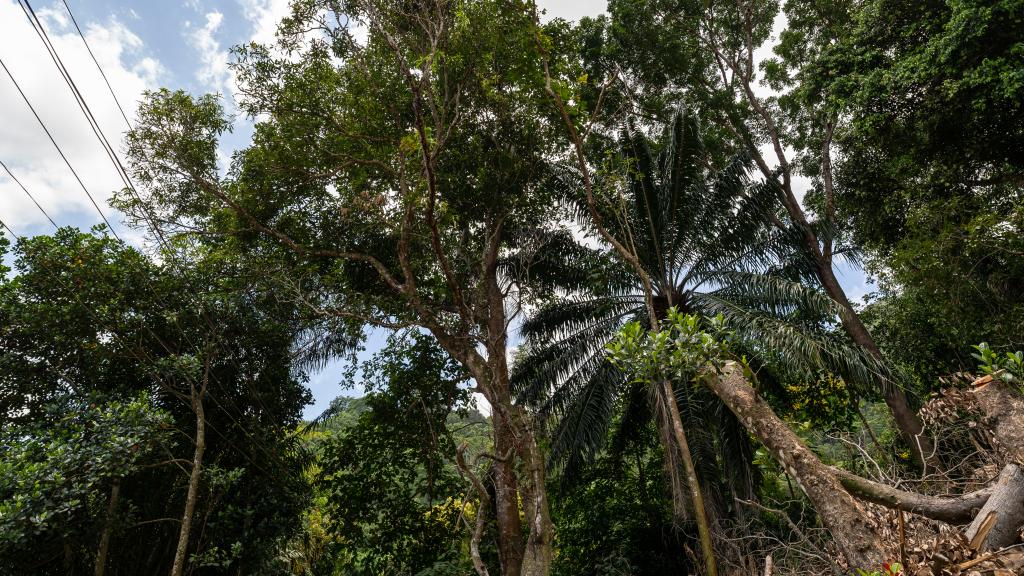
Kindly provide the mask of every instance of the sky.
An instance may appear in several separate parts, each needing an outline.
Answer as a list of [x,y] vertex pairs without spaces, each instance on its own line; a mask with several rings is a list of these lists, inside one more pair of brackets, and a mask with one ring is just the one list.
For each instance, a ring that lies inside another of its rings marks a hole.
[[[43,210],[59,225],[88,228],[103,221],[87,194],[91,194],[118,234],[132,244],[144,243],[144,231],[128,228],[106,203],[113,191],[121,187],[119,178],[44,47],[16,0],[0,0],[0,60],[21,88],[67,158],[69,168],[43,130],[8,75],[0,68],[0,159],[40,205],[41,209],[4,170],[0,167],[0,219],[18,235],[48,234],[54,230]],[[272,42],[277,22],[287,13],[289,0],[66,0],[130,122],[134,117],[134,109],[145,91],[165,87],[199,93],[222,93],[227,109],[232,110],[234,83],[229,65],[231,47],[245,42]],[[29,0],[106,137],[119,152],[128,126],[61,1]],[[334,362],[309,381],[316,401],[304,412],[308,418],[319,414],[337,394],[359,392],[339,388],[340,366]],[[548,18],[576,19],[604,12],[604,0],[543,0],[539,3]],[[232,150],[243,147],[251,131],[251,120],[238,117],[233,133],[222,142],[221,156],[228,158]],[[844,283],[856,299],[869,288],[859,270],[842,270]],[[376,333],[369,338],[366,355],[380,347],[384,335]]]

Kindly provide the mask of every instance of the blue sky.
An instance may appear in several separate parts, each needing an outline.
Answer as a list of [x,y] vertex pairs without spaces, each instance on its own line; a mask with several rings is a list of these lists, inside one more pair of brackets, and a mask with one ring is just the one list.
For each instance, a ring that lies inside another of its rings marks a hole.
[[[198,93],[220,92],[231,110],[234,82],[228,65],[231,46],[253,41],[272,42],[277,22],[287,13],[288,0],[144,0],[67,0],[129,118],[145,90],[166,87]],[[85,184],[122,237],[136,245],[145,242],[143,231],[127,229],[105,201],[120,184],[116,172],[106,157],[16,0],[0,0],[0,58],[28,96]],[[100,222],[101,218],[28,109],[8,77],[0,71],[0,157],[58,224],[87,228]],[[107,137],[117,148],[127,127],[61,3],[30,0]],[[0,218],[20,235],[51,233],[53,227],[19,187],[0,169]],[[310,379],[316,402],[306,410],[307,417],[318,415],[341,390],[339,365],[332,365]],[[603,12],[604,0],[549,0],[539,2],[549,16],[571,19]],[[249,119],[237,118],[234,133],[223,140],[221,153],[226,159],[234,149],[244,146],[252,125]],[[862,272],[845,268],[839,271],[852,297],[858,298],[868,289]],[[380,346],[383,335],[376,332],[367,343],[367,355]]]

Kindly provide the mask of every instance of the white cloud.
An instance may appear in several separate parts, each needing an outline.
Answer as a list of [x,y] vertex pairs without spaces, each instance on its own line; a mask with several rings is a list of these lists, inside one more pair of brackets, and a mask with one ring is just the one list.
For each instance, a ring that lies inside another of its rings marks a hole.
[[223,22],[223,14],[217,11],[213,11],[205,14],[205,25],[196,29],[190,22],[186,22],[186,38],[193,49],[199,54],[200,64],[195,73],[196,78],[204,89],[221,93],[226,99],[232,97],[234,88],[234,75],[229,65],[229,53],[227,49],[222,47],[216,35]]
[[58,3],[49,7],[45,7],[35,10],[35,12],[48,28],[48,31],[56,30],[61,31],[68,29],[71,23],[66,11],[64,11]]
[[606,0],[538,0],[538,7],[547,12],[543,16],[544,19],[562,18],[568,20],[578,20],[583,17],[588,16],[593,17],[606,12]]
[[354,20],[350,20],[349,23],[352,36],[356,43],[362,46],[365,46],[369,40],[369,27],[364,23],[358,22]]
[[[116,225],[119,216],[105,204],[112,192],[122,186],[121,181],[42,44],[15,1],[0,0],[0,57],[32,103],[90,192],[94,195],[108,217]],[[100,221],[100,217],[5,73],[0,73],[0,157],[58,224],[89,225]],[[146,56],[142,40],[114,17],[104,23],[80,23],[91,48],[130,119],[144,89],[157,87],[165,71],[158,61]],[[104,82],[77,33],[60,11],[48,8],[36,11],[46,26],[53,44],[111,144],[120,152],[126,126]],[[0,216],[18,232],[31,234],[47,232],[49,226],[43,215],[13,181],[0,170]]]
[[290,0],[238,0],[246,19],[253,25],[252,41],[262,44],[273,44],[277,27],[281,20],[290,13]]

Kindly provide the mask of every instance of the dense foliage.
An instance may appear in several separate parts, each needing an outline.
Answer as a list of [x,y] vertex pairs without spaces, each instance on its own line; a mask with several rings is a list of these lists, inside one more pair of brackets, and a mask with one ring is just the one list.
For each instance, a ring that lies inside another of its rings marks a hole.
[[[738,0],[609,0],[606,15],[574,22],[544,20],[534,3],[515,0],[294,0],[273,44],[238,46],[231,56],[240,111],[254,123],[251,141],[222,166],[218,150],[233,121],[219,97],[164,88],[146,94],[125,145],[134,186],[115,193],[113,204],[149,239],[138,249],[115,239],[103,227],[0,241],[0,574],[500,575],[506,576],[772,573],[900,573],[908,541],[933,528],[904,530],[918,514],[946,524],[927,554],[933,568],[954,523],[977,523],[942,566],[975,566],[1019,544],[1018,518],[1014,488],[1024,450],[1024,299],[1024,1],[1018,0]],[[327,370],[361,397],[340,396],[321,417],[303,423],[309,372]],[[861,265],[875,285],[862,304],[841,278]],[[360,354],[371,329],[388,336],[380,349]],[[854,498],[899,509],[898,516],[868,508]]]
[[870,251],[872,267],[882,280],[877,301],[872,304],[871,317],[891,354],[922,380],[971,366],[970,346],[981,341],[1012,350],[1021,347],[1019,331],[1024,315],[1019,286],[1024,276],[1021,260],[1024,165],[1024,97],[1024,79],[1019,65],[1024,46],[1019,31],[1024,13],[1024,3],[1013,1],[987,2],[930,2],[913,5],[881,1],[867,3],[853,16],[851,30],[826,55],[815,82],[826,85],[840,111],[851,116],[840,137],[844,157],[838,168],[839,205],[858,243]]
[[63,229],[54,236],[25,240],[14,247],[14,268],[2,281],[0,309],[3,374],[3,490],[3,568],[42,574],[78,573],[94,564],[102,538],[107,538],[109,575],[160,571],[173,558],[194,436],[195,418],[185,395],[205,354],[210,354],[208,468],[198,509],[204,528],[191,536],[197,562],[211,567],[248,566],[254,570],[274,554],[273,543],[296,528],[295,516],[306,498],[296,481],[300,466],[286,430],[294,425],[309,395],[289,361],[294,332],[283,315],[271,320],[269,302],[250,286],[227,280],[196,294],[193,286],[225,273],[224,263],[193,261],[190,277],[153,263],[141,253],[100,234]]

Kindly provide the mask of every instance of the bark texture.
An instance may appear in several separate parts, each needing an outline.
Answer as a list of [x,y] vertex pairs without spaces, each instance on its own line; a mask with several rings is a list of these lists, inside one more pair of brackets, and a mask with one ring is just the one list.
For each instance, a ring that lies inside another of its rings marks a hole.
[[101,534],[96,557],[94,571],[95,576],[104,576],[106,568],[110,539],[113,526],[114,517],[119,498],[122,478],[114,478],[112,482],[111,492],[104,528]]
[[503,576],[520,574],[523,556],[522,528],[519,516],[519,487],[514,464],[514,442],[509,427],[499,422],[494,423],[495,448],[498,458],[494,465],[495,516],[498,533],[498,548],[499,562]]
[[863,500],[891,508],[900,508],[907,512],[916,514],[929,518],[954,524],[962,524],[972,520],[978,513],[993,494],[993,487],[987,487],[981,490],[954,497],[937,497],[900,490],[891,486],[872,481],[838,468],[832,468],[844,488],[852,495]]
[[729,361],[720,375],[709,375],[704,381],[748,429],[772,454],[795,479],[810,500],[821,519],[852,567],[875,569],[887,561],[887,555],[875,527],[868,521],[859,505],[843,487],[830,468],[822,463],[817,457],[775,413],[747,382],[742,367]]
[[991,512],[996,514],[995,524],[981,542],[980,550],[992,550],[1012,545],[1020,540],[1021,528],[1024,524],[1024,470],[1018,463],[1010,463],[1004,467],[990,497],[975,518],[965,533],[968,539],[972,541]]
[[203,395],[206,386],[204,381],[203,390],[197,393],[194,387],[192,391],[192,404],[196,417],[196,428],[195,447],[186,500],[175,556],[170,576],[182,576],[186,559],[191,530],[192,521],[198,497],[203,458],[206,446],[205,437],[205,415],[203,401]]
[[520,575],[525,576],[548,576],[553,560],[554,530],[546,497],[545,474],[545,460],[536,441],[536,435],[530,416],[519,407],[516,413],[526,437],[523,444],[522,459],[525,470],[524,477],[523,501],[526,520],[530,530],[526,543]]
[[454,345],[447,348],[455,358],[463,358],[480,391],[491,405],[493,434],[495,439],[494,470],[494,507],[498,538],[500,572],[502,576],[548,576],[553,558],[554,526],[551,520],[546,490],[544,457],[538,445],[531,414],[513,402],[505,352],[507,341],[503,297],[492,274],[487,280],[489,304],[487,358],[482,357],[475,349]]

